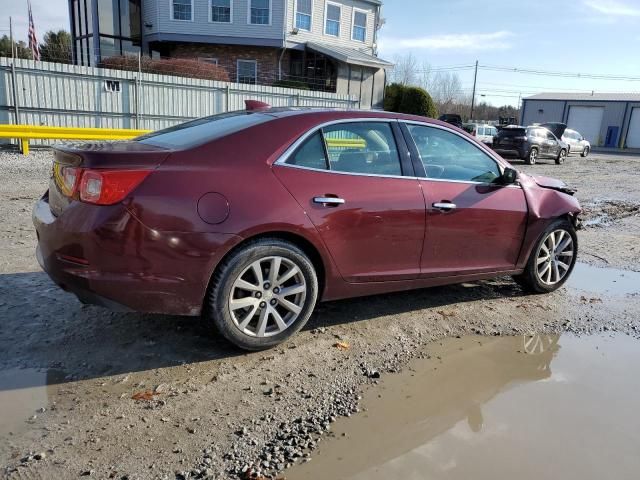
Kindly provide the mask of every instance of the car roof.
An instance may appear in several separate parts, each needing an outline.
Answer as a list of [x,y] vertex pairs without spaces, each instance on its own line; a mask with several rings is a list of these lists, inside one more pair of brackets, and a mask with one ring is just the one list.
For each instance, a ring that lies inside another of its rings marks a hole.
[[302,107],[277,107],[257,112],[266,115],[272,116],[276,118],[285,118],[295,116],[318,116],[327,121],[354,118],[379,118],[393,120],[399,120],[414,121],[444,126],[451,128],[451,124],[432,118],[414,115],[377,110],[365,110],[357,109]]

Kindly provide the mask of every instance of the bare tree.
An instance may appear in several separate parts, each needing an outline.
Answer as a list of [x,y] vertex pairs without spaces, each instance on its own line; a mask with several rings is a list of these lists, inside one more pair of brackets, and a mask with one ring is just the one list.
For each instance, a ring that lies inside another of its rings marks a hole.
[[394,56],[394,60],[395,66],[391,73],[391,83],[398,83],[404,85],[414,85],[417,83],[418,75],[418,61],[412,53]]
[[432,95],[439,106],[441,112],[447,111],[455,103],[459,103],[463,96],[462,84],[459,75],[454,72],[437,72],[433,78]]

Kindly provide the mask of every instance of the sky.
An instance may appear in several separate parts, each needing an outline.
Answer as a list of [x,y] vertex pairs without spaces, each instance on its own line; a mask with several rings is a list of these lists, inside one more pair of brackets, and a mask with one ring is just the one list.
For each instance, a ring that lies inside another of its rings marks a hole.
[[[429,63],[433,68],[472,65],[477,59],[481,66],[497,66],[529,70],[640,77],[640,0],[384,0],[383,15],[386,21],[380,33],[378,54],[386,60],[410,52],[421,62]],[[509,104],[517,105],[519,97],[545,91],[602,92],[640,92],[640,81],[563,77],[488,70],[481,67],[478,73],[478,101],[485,100],[495,105]],[[34,19],[39,38],[48,30],[69,29],[67,0],[32,0]],[[0,0],[0,35],[9,33],[8,17],[12,15],[16,37],[26,40],[28,23],[26,0]],[[473,69],[448,69],[458,73],[465,93],[471,93]]]

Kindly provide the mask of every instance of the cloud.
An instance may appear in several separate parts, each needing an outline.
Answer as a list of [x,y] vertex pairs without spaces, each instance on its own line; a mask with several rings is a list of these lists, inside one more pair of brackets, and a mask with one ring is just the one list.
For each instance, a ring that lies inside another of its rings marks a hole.
[[509,39],[515,35],[511,32],[507,31],[498,31],[491,33],[449,34],[436,35],[411,38],[383,38],[381,47],[388,51],[404,49],[447,50],[463,50],[468,51],[494,49],[508,49],[512,47]]
[[596,12],[610,16],[623,16],[640,17],[640,8],[626,4],[617,0],[584,0],[584,5],[590,8]]

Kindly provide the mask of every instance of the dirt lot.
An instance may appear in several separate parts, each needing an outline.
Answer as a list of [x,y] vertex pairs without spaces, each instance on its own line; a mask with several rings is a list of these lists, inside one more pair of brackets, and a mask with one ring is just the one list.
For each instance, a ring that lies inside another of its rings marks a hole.
[[[14,154],[0,153],[3,176],[0,182],[0,381],[0,468],[8,478],[75,478],[84,474],[100,478],[237,478],[249,472],[275,473],[307,460],[337,418],[357,413],[362,392],[377,389],[378,378],[399,371],[412,358],[424,356],[429,342],[442,337],[475,334],[491,336],[570,332],[581,334],[608,331],[640,336],[640,255],[640,156],[593,155],[586,159],[571,157],[566,164],[514,165],[524,171],[559,177],[578,188],[578,197],[585,208],[585,229],[580,234],[580,267],[570,285],[548,296],[527,296],[509,279],[439,288],[322,304],[306,328],[292,342],[268,352],[244,354],[207,332],[196,319],[118,313],[79,304],[73,296],[59,291],[40,270],[34,257],[35,237],[30,219],[32,203],[47,189],[50,155],[42,150],[25,159]],[[337,341],[350,345],[347,349],[336,348]]]

